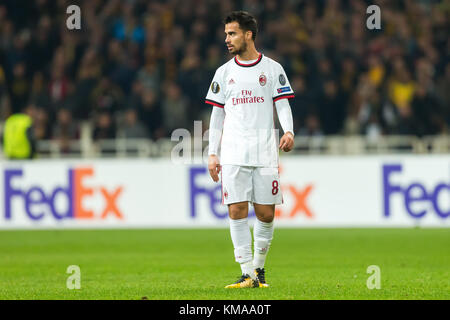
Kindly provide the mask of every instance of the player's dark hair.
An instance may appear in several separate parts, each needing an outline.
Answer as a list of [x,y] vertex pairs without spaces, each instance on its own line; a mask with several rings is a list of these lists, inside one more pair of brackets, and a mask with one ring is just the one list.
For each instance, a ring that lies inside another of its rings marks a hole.
[[240,28],[246,32],[247,31],[251,31],[252,33],[252,37],[253,41],[255,41],[258,29],[256,20],[252,15],[245,11],[232,11],[223,21],[223,23],[226,24],[233,22],[238,22]]

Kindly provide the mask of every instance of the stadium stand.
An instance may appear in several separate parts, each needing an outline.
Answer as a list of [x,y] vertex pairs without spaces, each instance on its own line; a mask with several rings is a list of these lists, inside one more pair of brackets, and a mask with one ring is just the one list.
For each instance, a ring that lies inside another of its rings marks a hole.
[[[448,2],[395,0],[374,2],[382,8],[382,30],[367,30],[366,25],[366,8],[372,1],[353,0],[303,1],[250,0],[238,1],[200,0],[191,1],[103,0],[68,1],[39,0],[33,1],[5,0],[0,3],[0,123],[27,103],[36,109],[34,128],[41,157],[113,155],[149,157],[167,155],[173,145],[169,138],[175,128],[185,128],[193,132],[195,119],[203,121],[203,130],[208,129],[210,109],[203,101],[215,69],[231,58],[225,51],[222,18],[231,10],[242,9],[251,12],[259,21],[258,48],[284,66],[297,97],[291,101],[298,153],[319,153],[448,152],[450,148],[448,133],[450,125],[450,44],[448,40]],[[71,4],[79,4],[82,14],[81,30],[68,30],[66,26],[66,8]]]

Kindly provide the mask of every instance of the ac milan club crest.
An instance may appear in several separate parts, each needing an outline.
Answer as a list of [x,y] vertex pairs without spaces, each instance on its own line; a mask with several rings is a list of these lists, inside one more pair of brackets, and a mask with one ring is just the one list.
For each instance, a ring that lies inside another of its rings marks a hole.
[[225,189],[224,196],[226,200],[228,197],[228,193]]
[[266,76],[263,74],[262,73],[259,77],[259,82],[261,86],[264,86],[266,84],[267,80]]

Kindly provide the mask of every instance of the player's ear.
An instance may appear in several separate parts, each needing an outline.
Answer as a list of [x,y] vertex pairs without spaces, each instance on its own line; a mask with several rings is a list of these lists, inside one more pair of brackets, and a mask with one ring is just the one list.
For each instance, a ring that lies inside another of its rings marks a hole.
[[250,31],[246,31],[245,36],[246,40],[249,41],[252,39],[252,32]]

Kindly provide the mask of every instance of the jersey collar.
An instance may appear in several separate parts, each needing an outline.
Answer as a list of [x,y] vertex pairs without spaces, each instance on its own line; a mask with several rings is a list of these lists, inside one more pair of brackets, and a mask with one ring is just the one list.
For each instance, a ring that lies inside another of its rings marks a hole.
[[254,62],[249,64],[245,64],[241,62],[238,61],[237,57],[234,57],[234,60],[236,64],[242,67],[251,67],[257,65],[262,59],[262,55],[263,57],[262,53],[259,53],[259,55],[258,59]]

